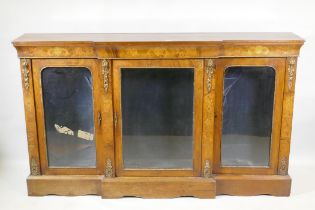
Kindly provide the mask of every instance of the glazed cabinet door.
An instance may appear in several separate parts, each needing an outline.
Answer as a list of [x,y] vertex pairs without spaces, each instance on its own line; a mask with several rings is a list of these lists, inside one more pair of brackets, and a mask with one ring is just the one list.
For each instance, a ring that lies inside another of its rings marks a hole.
[[36,109],[40,158],[42,174],[102,174],[105,167],[105,158],[108,153],[106,150],[105,143],[112,140],[109,136],[112,129],[112,115],[101,104],[106,101],[106,94],[104,92],[101,60],[93,59],[33,59],[32,64]]
[[219,173],[242,174],[276,174],[277,170],[282,108],[282,102],[284,85],[285,65],[285,59],[281,58],[229,58],[216,60],[216,76],[215,81],[216,85],[215,96],[214,147],[214,172]]
[[117,176],[200,176],[201,148],[203,80],[203,60],[186,60],[114,60],[113,64],[115,139],[116,172]]

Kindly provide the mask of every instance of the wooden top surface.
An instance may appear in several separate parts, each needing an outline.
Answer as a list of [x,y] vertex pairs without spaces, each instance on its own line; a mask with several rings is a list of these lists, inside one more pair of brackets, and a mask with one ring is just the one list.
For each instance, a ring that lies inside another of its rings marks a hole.
[[21,36],[13,41],[14,46],[32,46],[56,43],[73,44],[82,44],[105,43],[139,43],[143,42],[147,43],[154,42],[225,42],[273,42],[294,43],[298,43],[302,44],[304,41],[301,37],[289,32],[281,32],[283,33],[273,32],[256,33],[248,32],[246,33],[238,32],[236,33],[103,33],[105,34],[98,33],[90,34],[92,33],[76,34],[59,34],[55,33],[49,34],[25,34]]

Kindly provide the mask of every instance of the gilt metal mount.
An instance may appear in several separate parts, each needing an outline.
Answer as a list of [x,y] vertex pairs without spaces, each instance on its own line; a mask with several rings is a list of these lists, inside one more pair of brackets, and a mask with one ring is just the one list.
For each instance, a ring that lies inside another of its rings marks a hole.
[[296,60],[297,60],[296,57],[289,57],[288,60],[288,89],[291,90],[293,85],[294,80]]
[[30,85],[29,76],[29,65],[28,60],[24,59],[22,59],[22,67],[23,81],[25,90],[28,90]]
[[205,178],[210,178],[212,174],[212,169],[211,168],[210,161],[208,160],[205,161],[204,169],[203,173]]
[[214,61],[213,59],[209,59],[207,60],[206,61],[206,70],[207,82],[207,86],[208,94],[211,90],[212,86],[212,80],[214,73],[215,66]]
[[105,176],[106,178],[110,178],[113,177],[113,168],[111,159],[107,159],[106,163],[105,172]]
[[109,75],[110,71],[109,66],[109,61],[105,59],[105,60],[102,61],[102,65],[103,69],[102,71],[103,77],[103,86],[106,94],[108,92],[109,86]]
[[40,172],[39,167],[36,160],[33,158],[32,157],[30,165],[31,167],[31,174],[32,176],[36,176],[40,175]]
[[281,175],[287,175],[288,167],[288,158],[286,157],[282,157],[280,160],[280,166],[279,164],[278,174]]

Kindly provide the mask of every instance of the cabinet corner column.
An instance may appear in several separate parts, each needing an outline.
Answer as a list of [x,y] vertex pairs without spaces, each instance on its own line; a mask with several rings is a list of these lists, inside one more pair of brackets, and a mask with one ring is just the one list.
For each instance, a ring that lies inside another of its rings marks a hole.
[[208,178],[212,176],[213,164],[213,159],[214,127],[214,112],[215,90],[215,65],[216,59],[204,59],[204,86],[203,90],[204,94],[203,99],[203,125],[202,148],[202,177]]
[[100,114],[104,120],[101,120],[100,126],[100,130],[102,138],[102,144],[104,145],[101,160],[102,160],[102,166],[101,168],[103,172],[104,177],[107,178],[115,177],[115,159],[114,148],[115,150],[114,141],[114,130],[113,125],[114,125],[113,102],[112,98],[113,94],[113,86],[112,82],[113,80],[112,75],[113,77],[112,70],[112,61],[109,59],[99,59],[100,70],[99,73],[99,80],[101,85],[99,93],[100,105]]
[[285,80],[284,85],[283,106],[281,124],[281,133],[279,153],[278,166],[278,175],[287,175],[288,173],[289,156],[290,150],[291,135],[292,123],[293,114],[295,86],[296,75],[297,57],[286,57],[286,63]]
[[20,66],[22,82],[24,102],[25,117],[27,137],[29,156],[30,171],[30,175],[35,176],[41,174],[39,150],[38,146],[37,131],[36,116],[35,103],[33,83],[32,70],[32,63],[31,59],[20,58]]

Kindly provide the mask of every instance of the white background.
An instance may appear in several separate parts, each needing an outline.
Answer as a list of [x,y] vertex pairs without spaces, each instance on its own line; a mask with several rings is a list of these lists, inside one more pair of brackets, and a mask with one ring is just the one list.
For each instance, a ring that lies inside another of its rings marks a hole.
[[[312,0],[301,0],[297,1],[285,0],[233,0],[209,1],[193,0],[188,1],[180,0],[161,0],[157,1],[147,0],[104,1],[98,0],[91,1],[75,0],[28,0],[24,1],[10,0],[0,0],[0,172],[0,209],[6,210],[13,209],[141,209],[179,209],[183,210],[199,209],[256,209],[315,209],[315,153],[314,149],[315,145],[315,81],[314,77],[315,53],[315,6]],[[56,33],[129,32],[240,32],[294,32],[307,40],[302,49],[298,64],[296,87],[292,141],[289,172],[293,179],[292,192],[291,197],[277,197],[265,196],[251,197],[219,196],[214,200],[204,200],[192,198],[184,198],[159,200],[151,199],[127,198],[115,200],[103,200],[97,196],[67,197],[50,196],[46,197],[27,197],[25,180],[29,173],[25,126],[21,83],[19,69],[19,61],[11,41],[23,33],[31,33],[48,32]]]

